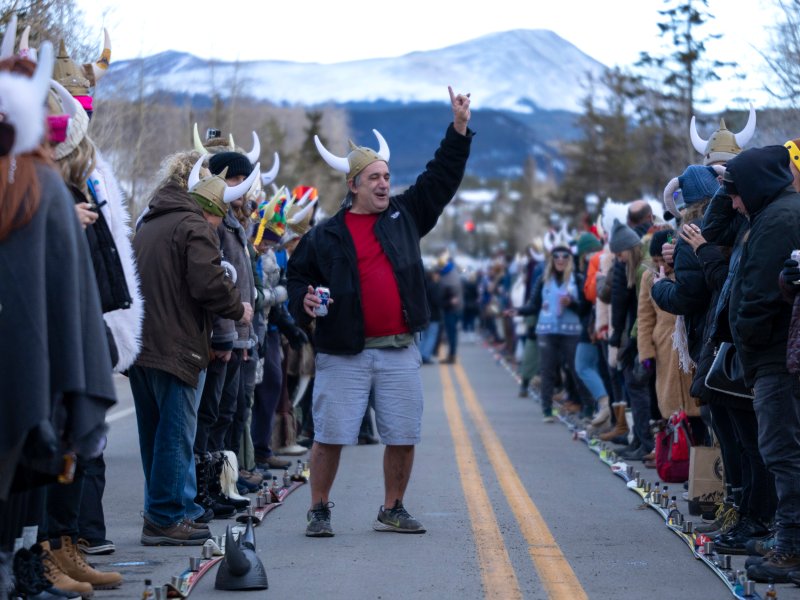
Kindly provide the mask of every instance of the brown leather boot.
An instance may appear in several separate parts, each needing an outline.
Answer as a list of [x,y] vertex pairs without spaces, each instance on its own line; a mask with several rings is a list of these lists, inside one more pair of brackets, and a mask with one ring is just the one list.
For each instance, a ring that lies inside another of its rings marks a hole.
[[45,541],[40,544],[42,551],[42,561],[45,571],[45,575],[48,581],[57,589],[67,592],[79,593],[82,597],[87,599],[93,597],[93,588],[90,583],[77,581],[67,575],[61,568],[52,553],[49,542]]
[[614,411],[616,418],[616,425],[611,431],[598,435],[599,439],[603,441],[609,441],[617,437],[623,436],[627,436],[629,432],[626,416],[626,404],[623,402],[613,404]]
[[103,572],[95,569],[87,563],[82,554],[69,536],[61,536],[61,548],[50,550],[59,566],[68,576],[77,581],[89,583],[95,589],[113,589],[119,587],[123,580],[122,575],[117,572]]

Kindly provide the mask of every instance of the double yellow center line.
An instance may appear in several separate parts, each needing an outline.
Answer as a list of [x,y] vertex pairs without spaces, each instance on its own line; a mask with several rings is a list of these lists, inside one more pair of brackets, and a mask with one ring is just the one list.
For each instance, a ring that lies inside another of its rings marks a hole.
[[[528,546],[530,556],[549,598],[556,600],[580,600],[588,597],[525,488],[478,401],[474,391],[461,365],[455,364],[453,368],[468,413],[480,437],[501,488],[510,506]],[[447,367],[442,365],[440,369],[445,410],[454,444],[456,458],[477,547],[485,597],[511,599],[523,597],[493,510],[478,470],[476,457],[456,397],[455,387]]]

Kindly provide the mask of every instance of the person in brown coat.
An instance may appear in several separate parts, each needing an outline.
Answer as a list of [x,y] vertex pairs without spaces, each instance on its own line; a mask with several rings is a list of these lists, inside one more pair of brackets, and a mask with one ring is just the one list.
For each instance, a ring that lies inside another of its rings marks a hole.
[[[683,409],[689,416],[699,416],[699,409],[689,393],[692,381],[693,371],[685,372],[681,369],[679,355],[673,347],[673,336],[677,316],[660,309],[656,304],[651,295],[654,271],[649,269],[643,273],[639,292],[637,345],[641,364],[655,368],[655,384],[658,408],[662,418],[667,419],[675,412]],[[670,230],[661,230],[654,233],[650,241],[650,253],[654,267],[658,270],[663,267],[667,276],[672,275],[672,268],[663,261],[661,247],[674,232]]]
[[[233,282],[221,265],[219,242],[215,229],[221,222],[226,210],[224,197],[230,193],[244,193],[234,188],[227,188],[224,178],[213,176],[191,185],[198,178],[199,164],[197,153],[185,153],[166,159],[166,176],[154,193],[133,244],[140,272],[145,308],[141,352],[129,373],[137,417],[141,455],[145,478],[144,525],[141,540],[144,545],[202,545],[210,535],[209,530],[196,527],[192,521],[204,515],[204,509],[195,503],[196,487],[193,450],[202,375],[209,362],[211,321],[213,313],[236,321],[252,319],[252,306],[242,302]],[[194,163],[192,174],[185,175]]]

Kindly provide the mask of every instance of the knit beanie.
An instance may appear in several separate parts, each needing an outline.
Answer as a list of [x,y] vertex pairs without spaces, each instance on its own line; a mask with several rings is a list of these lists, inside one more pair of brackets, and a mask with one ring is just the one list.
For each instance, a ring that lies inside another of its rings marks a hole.
[[241,175],[246,177],[250,175],[253,169],[253,166],[245,155],[237,152],[223,152],[218,154],[214,154],[210,157],[208,162],[211,173],[218,176],[227,166],[227,177],[230,178]]
[[712,198],[714,194],[719,188],[719,184],[717,180],[717,175],[713,168],[708,166],[694,165],[690,165],[678,179],[680,188],[684,201],[687,206],[700,201]]
[[622,223],[615,218],[610,237],[609,247],[611,251],[616,254],[632,248],[641,243],[641,240],[634,230]]
[[596,236],[589,232],[584,232],[579,237],[576,244],[578,257],[588,253],[594,252],[602,248],[602,244]]
[[649,254],[654,257],[663,255],[662,250],[663,245],[669,241],[670,237],[674,235],[674,231],[671,229],[663,229],[655,232],[652,235],[649,248]]

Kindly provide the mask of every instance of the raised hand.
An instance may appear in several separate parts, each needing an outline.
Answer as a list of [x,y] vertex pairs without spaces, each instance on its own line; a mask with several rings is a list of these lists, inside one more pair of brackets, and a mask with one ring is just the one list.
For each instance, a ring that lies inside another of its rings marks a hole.
[[454,118],[454,127],[457,132],[466,136],[467,126],[471,116],[470,107],[470,94],[455,94],[451,86],[448,87]]

